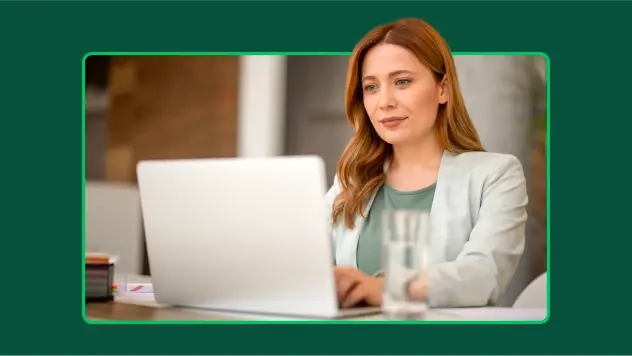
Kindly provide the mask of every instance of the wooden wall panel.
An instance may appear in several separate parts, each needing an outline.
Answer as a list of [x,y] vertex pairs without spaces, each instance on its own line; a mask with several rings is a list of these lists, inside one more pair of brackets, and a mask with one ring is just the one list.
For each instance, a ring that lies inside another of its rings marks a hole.
[[238,82],[238,57],[218,56],[162,57],[116,57],[112,60],[109,81],[110,85],[109,134],[107,169],[107,179],[111,181],[136,181],[135,166],[138,160],[217,157],[230,157],[236,154]]

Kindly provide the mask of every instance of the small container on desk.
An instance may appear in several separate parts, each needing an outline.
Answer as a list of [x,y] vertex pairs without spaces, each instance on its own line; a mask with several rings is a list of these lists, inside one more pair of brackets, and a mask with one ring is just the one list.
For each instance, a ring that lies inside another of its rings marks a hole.
[[86,253],[85,262],[85,302],[106,302],[114,300],[115,285],[114,284],[115,258],[107,254],[97,253]]

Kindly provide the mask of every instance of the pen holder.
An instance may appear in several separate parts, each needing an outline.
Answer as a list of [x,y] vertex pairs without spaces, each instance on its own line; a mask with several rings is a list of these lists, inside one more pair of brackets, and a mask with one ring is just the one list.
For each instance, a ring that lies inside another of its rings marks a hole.
[[114,271],[115,261],[109,256],[101,254],[87,254],[85,262],[85,302],[105,302],[112,301],[114,298],[113,283],[114,285]]

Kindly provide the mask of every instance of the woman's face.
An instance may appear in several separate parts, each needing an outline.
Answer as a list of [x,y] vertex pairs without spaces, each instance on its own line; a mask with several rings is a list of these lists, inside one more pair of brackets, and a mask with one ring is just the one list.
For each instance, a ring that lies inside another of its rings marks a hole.
[[372,124],[379,136],[385,141],[394,145],[402,145],[419,142],[432,132],[437,115],[439,105],[447,102],[448,96],[446,90],[443,90],[443,83],[437,83],[431,71],[418,60],[413,53],[402,47],[391,44],[379,44],[366,53],[362,66],[361,81],[362,85],[364,106]]

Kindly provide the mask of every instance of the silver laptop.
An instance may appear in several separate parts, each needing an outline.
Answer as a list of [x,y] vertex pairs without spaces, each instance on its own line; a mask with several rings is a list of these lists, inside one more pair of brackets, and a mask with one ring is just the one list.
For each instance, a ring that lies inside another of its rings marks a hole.
[[368,307],[340,309],[337,301],[333,271],[332,243],[326,220],[329,214],[324,203],[326,184],[324,162],[318,156],[296,156],[292,157],[203,159],[139,162],[137,169],[147,247],[156,302],[177,306],[224,311],[283,315],[319,319],[331,319],[379,313],[379,308]]

